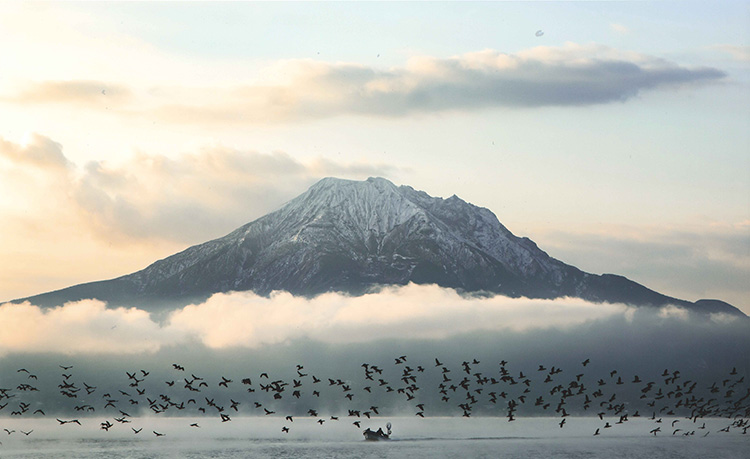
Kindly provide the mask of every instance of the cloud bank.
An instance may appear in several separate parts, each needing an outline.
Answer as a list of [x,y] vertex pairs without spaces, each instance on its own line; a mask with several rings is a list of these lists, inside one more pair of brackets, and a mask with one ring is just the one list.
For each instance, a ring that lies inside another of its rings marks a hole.
[[[627,101],[646,91],[679,87],[721,80],[727,75],[719,69],[707,67],[692,68],[642,53],[623,51],[601,45],[568,43],[558,47],[539,46],[514,53],[507,53],[490,49],[448,57],[419,56],[409,59],[404,65],[386,68],[347,62],[329,62],[306,59],[279,61],[261,70],[261,77],[247,83],[212,87],[148,86],[130,88],[125,83],[73,79],[36,82],[0,99],[13,103],[69,103],[112,110],[129,117],[133,116],[182,124],[216,124],[275,123],[305,121],[348,115],[364,115],[390,118],[449,111],[473,111],[491,108],[504,108],[564,106],[585,106]],[[625,28],[615,24],[613,29],[621,33]]]
[[348,114],[398,117],[421,113],[507,107],[582,106],[627,101],[643,91],[720,80],[726,73],[714,68],[687,68],[660,58],[638,53],[621,51],[600,45],[583,45],[569,43],[561,47],[536,47],[516,53],[504,53],[494,50],[479,51],[448,58],[418,57],[410,59],[405,66],[385,69],[349,63],[330,63],[307,60],[288,61],[280,64],[275,74],[291,75],[287,84],[275,84],[247,86],[227,93],[232,102],[209,103],[199,105],[175,104],[160,108],[160,115],[173,122],[287,121],[297,119],[315,119]]
[[160,329],[158,325],[151,321],[147,312],[131,308],[107,309],[105,304],[96,300],[84,300],[47,310],[26,303],[20,304],[7,303],[0,306],[0,355],[11,353],[38,353],[47,352],[69,354],[126,354],[158,351],[160,347],[172,341],[170,330]]
[[[164,347],[194,345],[212,349],[257,348],[304,339],[333,344],[365,343],[386,340],[439,340],[478,332],[519,333],[552,329],[563,332],[583,325],[615,320],[632,321],[637,310],[619,304],[596,304],[577,299],[536,300],[498,296],[488,297],[464,297],[450,289],[429,285],[408,284],[357,297],[332,292],[310,299],[276,291],[269,297],[262,297],[249,292],[216,294],[203,303],[174,310],[162,324],[152,320],[147,312],[133,308],[108,309],[101,301],[84,300],[49,309],[43,309],[28,303],[0,305],[0,354],[45,352],[68,354],[132,354],[153,353]],[[650,322],[684,322],[690,319],[686,311],[671,306],[648,313]],[[714,322],[725,323],[728,317],[716,317]]]

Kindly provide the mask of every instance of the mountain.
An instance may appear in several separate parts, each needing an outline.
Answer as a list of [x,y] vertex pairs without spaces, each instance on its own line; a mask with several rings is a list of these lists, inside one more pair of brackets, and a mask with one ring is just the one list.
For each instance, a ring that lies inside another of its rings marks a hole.
[[432,283],[469,292],[485,292],[536,298],[576,297],[596,302],[617,302],[640,306],[658,306],[672,304],[703,312],[721,312],[745,316],[737,308],[717,300],[701,300],[695,303],[665,296],[621,276],[589,274],[551,257],[528,238],[515,236],[487,209],[472,205],[455,196],[445,199],[433,197],[407,186],[397,186],[382,177],[360,181],[325,178],[279,209],[239,228],[225,236],[190,248],[152,264],[143,270],[111,280],[83,284],[23,299],[42,306],[51,306],[85,298],[98,298],[112,305],[137,305],[153,311],[204,300],[214,293],[249,290],[265,295],[277,289],[308,296],[330,291],[360,294],[381,285],[415,283]]

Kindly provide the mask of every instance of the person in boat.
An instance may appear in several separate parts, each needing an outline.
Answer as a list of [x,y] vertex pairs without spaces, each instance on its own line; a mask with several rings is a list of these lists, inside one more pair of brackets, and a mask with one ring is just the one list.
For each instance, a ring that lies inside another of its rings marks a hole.
[[390,427],[390,422],[387,426],[388,430],[388,433],[385,433],[381,427],[376,432],[368,428],[363,432],[366,440],[388,440],[391,432]]

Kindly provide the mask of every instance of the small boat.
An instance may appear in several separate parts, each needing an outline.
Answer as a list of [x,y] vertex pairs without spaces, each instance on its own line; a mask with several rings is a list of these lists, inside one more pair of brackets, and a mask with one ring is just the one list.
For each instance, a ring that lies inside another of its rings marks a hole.
[[386,424],[387,433],[383,431],[381,427],[376,431],[374,431],[369,428],[366,429],[363,433],[366,441],[377,441],[390,440],[391,428],[391,424],[390,422]]

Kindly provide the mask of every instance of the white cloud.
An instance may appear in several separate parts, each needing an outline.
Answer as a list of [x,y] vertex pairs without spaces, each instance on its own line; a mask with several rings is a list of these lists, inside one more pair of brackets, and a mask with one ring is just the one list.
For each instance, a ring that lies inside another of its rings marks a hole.
[[174,341],[169,330],[160,329],[158,325],[150,319],[147,312],[133,308],[107,309],[105,304],[96,300],[82,300],[51,309],[43,309],[28,303],[14,304],[9,303],[0,305],[0,355],[11,353],[38,353],[47,352],[67,354],[135,354],[146,352],[153,352]]
[[721,324],[728,324],[736,322],[740,318],[735,315],[731,315],[724,313],[713,313],[708,316],[710,316],[710,320],[716,323]]
[[0,137],[0,157],[15,163],[30,165],[44,169],[51,168],[55,169],[66,168],[70,165],[62,152],[62,145],[44,136],[34,133],[30,133],[22,144],[17,144]]
[[501,296],[481,298],[462,297],[453,290],[431,285],[409,285],[401,287],[390,287],[378,292],[352,298],[338,293],[329,293],[310,299],[294,296],[286,292],[275,292],[268,299],[251,293],[216,294],[203,304],[186,307],[173,313],[169,319],[169,328],[196,335],[209,347],[243,346],[254,347],[285,342],[292,339],[305,337],[325,342],[338,343],[366,342],[387,339],[439,339],[469,332],[509,330],[521,332],[552,327],[564,328],[625,313],[628,309],[625,305],[595,304],[576,299],[546,300],[514,299]]
[[28,303],[0,305],[0,354],[31,352],[47,352],[69,354],[133,354],[155,352],[163,347],[196,343],[215,349],[238,348],[255,348],[307,338],[326,343],[360,343],[388,339],[440,339],[478,331],[503,331],[524,332],[551,328],[566,329],[589,322],[594,322],[628,314],[629,308],[623,305],[589,303],[578,299],[543,300],[515,299],[501,296],[474,298],[461,296],[453,290],[432,285],[411,285],[386,288],[379,292],[356,297],[335,293],[329,293],[310,299],[278,291],[266,298],[249,292],[216,294],[203,303],[174,310],[162,325],[152,320],[147,312],[134,308],[107,309],[99,300],[82,300],[51,309],[43,309]]
[[658,333],[662,326],[665,330],[688,326],[706,332],[706,327],[735,326],[740,328],[748,324],[722,314],[712,314],[709,319],[694,320],[688,311],[674,306],[659,308],[636,308],[620,304],[593,303],[573,298],[546,300],[499,296],[475,297],[460,295],[454,290],[433,285],[409,285],[384,288],[380,291],[354,297],[338,293],[328,293],[312,298],[298,297],[285,292],[274,292],[266,298],[250,292],[219,293],[203,302],[174,310],[159,323],[145,311],[134,308],[108,308],[99,300],[83,300],[47,310],[27,303],[0,304],[0,356],[15,353],[51,353],[97,355],[105,354],[120,355],[154,353],[166,348],[192,349],[196,346],[217,350],[254,349],[306,340],[337,345],[406,340],[442,340],[479,333],[509,334],[516,337],[529,336],[532,340],[549,333],[574,339],[590,338],[607,330],[626,330],[628,335]]
[[659,317],[664,318],[674,318],[682,320],[687,320],[689,317],[689,313],[686,309],[682,308],[672,305],[668,305],[661,308],[659,313]]

